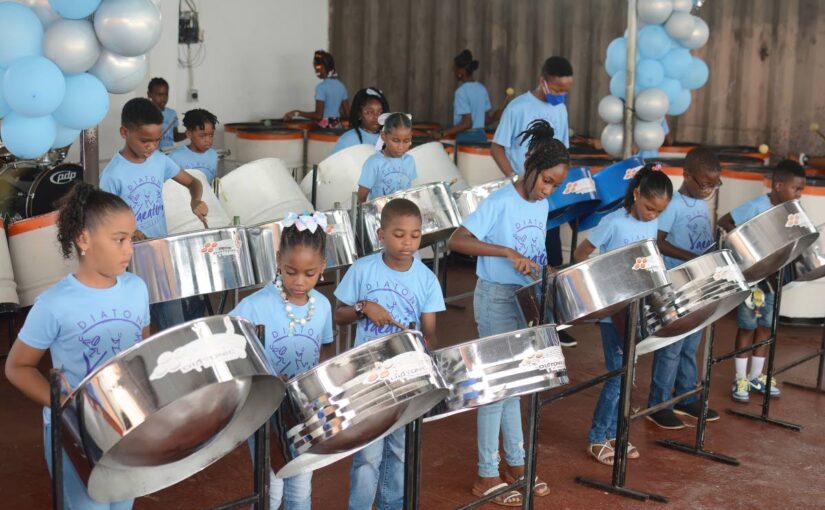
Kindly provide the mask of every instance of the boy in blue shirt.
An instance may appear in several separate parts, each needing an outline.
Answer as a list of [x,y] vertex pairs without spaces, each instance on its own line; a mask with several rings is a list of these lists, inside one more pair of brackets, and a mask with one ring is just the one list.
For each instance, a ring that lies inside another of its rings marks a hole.
[[171,108],[167,108],[167,104],[169,96],[169,85],[167,81],[160,77],[155,77],[150,80],[147,92],[147,96],[161,112],[163,116],[162,133],[160,144],[161,149],[168,147],[179,141],[184,140],[187,136],[177,131],[178,123],[177,112]]
[[[419,208],[411,201],[404,199],[395,199],[386,204],[382,211],[378,237],[384,244],[384,251],[360,259],[353,264],[335,291],[335,295],[343,304],[336,309],[334,318],[337,325],[347,325],[357,321],[355,345],[401,331],[395,324],[418,327],[431,347],[436,345],[436,313],[445,310],[440,284],[434,274],[414,256],[420,246],[422,218]],[[405,432],[403,427],[357,452],[353,459],[349,505],[350,510],[370,509],[375,501],[376,510],[398,509],[403,507]]]
[[218,155],[216,151],[212,148],[215,130],[218,121],[215,115],[205,109],[194,109],[186,112],[183,119],[183,123],[186,129],[186,137],[190,140],[190,144],[180,147],[168,156],[182,168],[187,169],[196,169],[202,171],[211,185],[217,174]]
[[[806,183],[806,177],[804,169],[799,163],[791,160],[783,160],[777,166],[772,174],[771,191],[767,194],[763,194],[737,207],[719,220],[719,225],[728,231],[779,204],[800,198]],[[774,278],[770,277],[758,285],[747,300],[737,308],[737,321],[736,350],[768,339],[771,334],[770,330],[774,304],[774,295],[767,280]],[[762,374],[767,346],[762,346],[754,351],[751,360],[751,371],[747,372],[747,353],[739,355],[735,358],[736,375],[732,390],[732,399],[741,402],[748,402],[750,390],[764,394],[767,382],[767,376]],[[770,395],[776,397],[781,393],[772,377]]]
[[[122,111],[120,134],[125,141],[124,148],[115,154],[101,174],[100,188],[121,197],[131,208],[135,215],[137,227],[133,238],[137,240],[167,236],[167,228],[162,193],[163,182],[171,178],[190,190],[192,212],[206,225],[207,205],[201,200],[202,188],[200,181],[181,169],[175,162],[157,150],[161,138],[163,117],[160,111],[152,102],[144,98],[134,98],[125,104]],[[160,331],[184,321],[180,300],[151,305],[152,320]]]
[[[706,201],[720,185],[720,164],[716,155],[708,149],[699,147],[692,150],[687,154],[684,164],[684,181],[681,187],[674,195],[664,212],[659,216],[657,242],[668,270],[702,254],[714,244],[709,209]],[[653,406],[694,389],[697,382],[696,352],[702,337],[701,330],[674,343],[655,351],[648,407]],[[676,414],[698,419],[701,406],[697,396],[692,396],[673,406],[647,416],[648,420],[664,429],[680,429],[686,426]],[[707,421],[719,420],[719,413],[709,408]]]

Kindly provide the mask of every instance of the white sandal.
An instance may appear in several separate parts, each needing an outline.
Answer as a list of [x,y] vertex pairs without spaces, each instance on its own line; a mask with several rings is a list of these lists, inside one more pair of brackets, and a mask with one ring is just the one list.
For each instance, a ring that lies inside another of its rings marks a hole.
[[[522,507],[522,495],[517,491],[510,491],[512,492],[501,494],[489,502],[502,506],[513,507]],[[472,490],[473,495],[480,497],[486,496],[509,485],[509,484],[503,482],[482,492],[482,491],[474,486]]]
[[[615,453],[613,446],[611,445],[609,441],[604,441],[606,442],[590,444],[588,448],[588,454],[598,462],[605,465],[612,466]],[[598,447],[598,451],[594,451],[594,447]]]

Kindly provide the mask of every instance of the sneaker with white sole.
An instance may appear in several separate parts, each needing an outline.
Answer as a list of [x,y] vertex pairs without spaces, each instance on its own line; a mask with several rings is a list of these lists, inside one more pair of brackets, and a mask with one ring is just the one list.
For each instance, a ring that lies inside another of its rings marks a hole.
[[[764,374],[762,374],[756,378],[750,380],[749,383],[751,390],[763,394],[765,393],[765,389],[767,385],[767,376]],[[777,386],[777,382],[775,378],[771,378],[771,388],[770,393],[771,397],[777,397],[781,395],[781,392]]]
[[749,398],[750,382],[745,378],[737,378],[734,382],[732,389],[731,397],[735,400],[739,402],[748,402]]

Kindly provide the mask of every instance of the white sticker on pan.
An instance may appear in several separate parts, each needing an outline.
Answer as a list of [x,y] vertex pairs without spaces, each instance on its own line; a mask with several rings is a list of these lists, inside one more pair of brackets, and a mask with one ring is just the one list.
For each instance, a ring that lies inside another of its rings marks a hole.
[[432,359],[424,353],[418,352],[407,352],[398,355],[388,360],[381,362],[376,362],[375,367],[363,376],[363,380],[364,384],[371,384],[379,382],[387,382],[391,383],[399,381],[405,381],[430,374],[433,368]]
[[155,367],[150,376],[149,380],[158,380],[170,373],[179,372],[184,374],[193,371],[200,372],[204,369],[215,368],[222,371],[226,363],[234,360],[246,358],[246,349],[247,341],[244,336],[233,333],[220,333],[204,338],[199,338],[171,351],[165,351],[159,355]]
[[540,350],[524,358],[519,365],[521,367],[530,367],[540,371],[545,370],[549,372],[561,371],[566,369],[565,360],[560,346],[551,346]]
[[562,194],[588,194],[596,191],[596,185],[592,178],[588,177],[585,177],[569,183],[565,187],[565,188]]

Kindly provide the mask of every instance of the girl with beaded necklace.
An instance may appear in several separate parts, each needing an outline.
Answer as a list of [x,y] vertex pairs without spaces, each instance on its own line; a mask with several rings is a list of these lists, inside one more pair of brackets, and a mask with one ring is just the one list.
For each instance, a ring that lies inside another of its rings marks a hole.
[[[310,369],[329,356],[326,347],[321,357],[321,347],[333,342],[332,313],[330,304],[325,296],[314,290],[326,267],[325,249],[327,223],[325,213],[299,214],[290,213],[284,221],[277,256],[278,277],[276,281],[242,300],[230,314],[247,319],[254,324],[265,326],[265,353],[275,371],[284,378],[292,378]],[[282,480],[276,478],[270,470],[270,508],[279,508],[283,499],[285,510],[306,510],[310,508],[311,490],[311,472]]]

